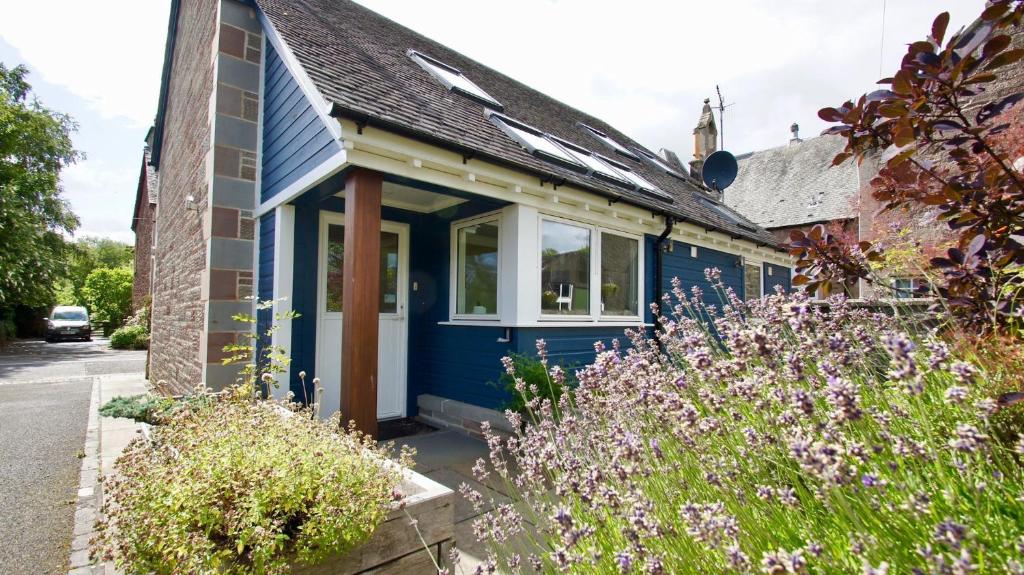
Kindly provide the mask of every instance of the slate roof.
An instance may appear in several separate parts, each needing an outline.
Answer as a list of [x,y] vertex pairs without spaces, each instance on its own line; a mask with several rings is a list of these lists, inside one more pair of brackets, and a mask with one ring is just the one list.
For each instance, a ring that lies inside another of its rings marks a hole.
[[[674,177],[644,162],[617,155],[578,124],[582,123],[599,129],[623,145],[651,152],[604,122],[564,104],[363,7],[348,0],[256,0],[259,5],[321,94],[332,104],[332,114],[377,126],[546,178],[564,182],[661,213],[774,247],[778,245],[773,236],[738,214],[728,218],[703,204],[697,197],[706,195],[686,173]],[[610,157],[625,164],[672,196],[672,202],[615,186],[531,156],[485,117],[485,105],[447,89],[406,55],[411,48],[457,69],[503,105],[503,114],[588,149]]]
[[733,184],[724,191],[724,202],[760,225],[770,229],[856,217],[856,203],[860,182],[856,162],[848,161],[839,166],[831,167],[832,159],[844,148],[845,142],[840,136],[820,136],[784,146],[738,156],[738,175]]
[[142,208],[144,199],[150,205],[156,205],[158,197],[158,178],[156,169],[150,164],[151,158],[151,151],[149,146],[145,146],[144,150],[137,189],[132,221],[131,230],[135,231],[142,212]]

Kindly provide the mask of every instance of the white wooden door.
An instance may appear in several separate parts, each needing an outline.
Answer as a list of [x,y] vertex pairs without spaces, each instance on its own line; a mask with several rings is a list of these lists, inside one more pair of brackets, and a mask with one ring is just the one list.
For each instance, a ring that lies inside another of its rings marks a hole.
[[[378,388],[377,407],[378,419],[403,418],[406,414],[407,380],[407,319],[406,308],[408,276],[408,225],[382,221],[381,228],[381,293],[379,315]],[[342,299],[342,282],[344,255],[344,214],[322,212],[320,222],[318,298],[317,371],[323,391],[320,400],[320,415],[326,418],[340,410],[341,385]]]

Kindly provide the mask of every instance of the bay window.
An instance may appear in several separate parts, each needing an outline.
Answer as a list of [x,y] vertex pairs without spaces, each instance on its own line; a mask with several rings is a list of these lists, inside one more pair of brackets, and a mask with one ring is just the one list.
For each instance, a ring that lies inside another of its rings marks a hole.
[[541,306],[542,314],[549,315],[590,316],[590,290],[591,229],[545,218],[542,222],[541,257]]
[[601,315],[637,317],[639,309],[639,240],[606,232],[601,232]]
[[597,320],[605,319],[640,318],[642,261],[639,238],[587,225],[542,217],[540,250],[541,270],[540,286],[541,316],[550,319],[590,318]]
[[454,256],[455,290],[455,315],[477,318],[496,318],[498,314],[499,260],[499,223],[497,218],[490,218],[461,225],[455,228],[455,252]]

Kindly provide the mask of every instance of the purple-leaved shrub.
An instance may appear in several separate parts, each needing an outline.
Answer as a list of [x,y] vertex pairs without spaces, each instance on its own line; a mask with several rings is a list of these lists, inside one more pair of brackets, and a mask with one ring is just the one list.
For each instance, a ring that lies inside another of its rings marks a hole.
[[638,333],[630,333],[630,349],[596,347],[596,361],[577,372],[579,388],[555,407],[541,397],[528,400],[529,417],[506,412],[517,433],[510,437],[486,430],[491,454],[474,468],[480,481],[513,492],[513,503],[500,504],[464,485],[461,491],[478,509],[494,508],[475,520],[474,531],[489,552],[476,572],[668,573],[1024,573],[1024,485],[1021,462],[1024,438],[1003,444],[989,430],[998,403],[986,396],[983,371],[954,357],[947,346],[926,333],[914,333],[891,317],[853,308],[838,297],[819,307],[802,295],[777,294],[745,303],[721,284],[717,269],[706,273],[721,295],[722,305],[708,304],[698,287],[684,293],[677,280],[658,320],[664,331],[660,345]]

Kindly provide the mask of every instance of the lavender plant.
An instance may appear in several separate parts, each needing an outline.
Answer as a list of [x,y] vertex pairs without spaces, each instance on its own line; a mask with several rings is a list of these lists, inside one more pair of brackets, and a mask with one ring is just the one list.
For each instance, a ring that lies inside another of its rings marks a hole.
[[[1024,435],[1005,444],[989,430],[998,403],[986,395],[984,372],[952,356],[946,344],[927,334],[911,334],[889,317],[851,308],[836,297],[824,308],[812,305],[806,295],[777,293],[757,301],[743,302],[721,284],[717,269],[707,272],[723,299],[719,306],[708,303],[698,287],[685,293],[677,280],[658,320],[664,331],[660,346],[639,333],[630,333],[631,349],[596,347],[596,361],[578,372],[579,388],[557,406],[538,396],[526,401],[533,425],[521,425],[524,415],[505,412],[517,433],[510,437],[486,430],[491,456],[474,467],[480,483],[503,483],[518,499],[502,505],[463,484],[461,491],[480,511],[489,502],[494,510],[477,518],[473,530],[489,551],[477,572],[656,573],[1024,573]],[[512,361],[505,362],[510,375],[516,377]]]

